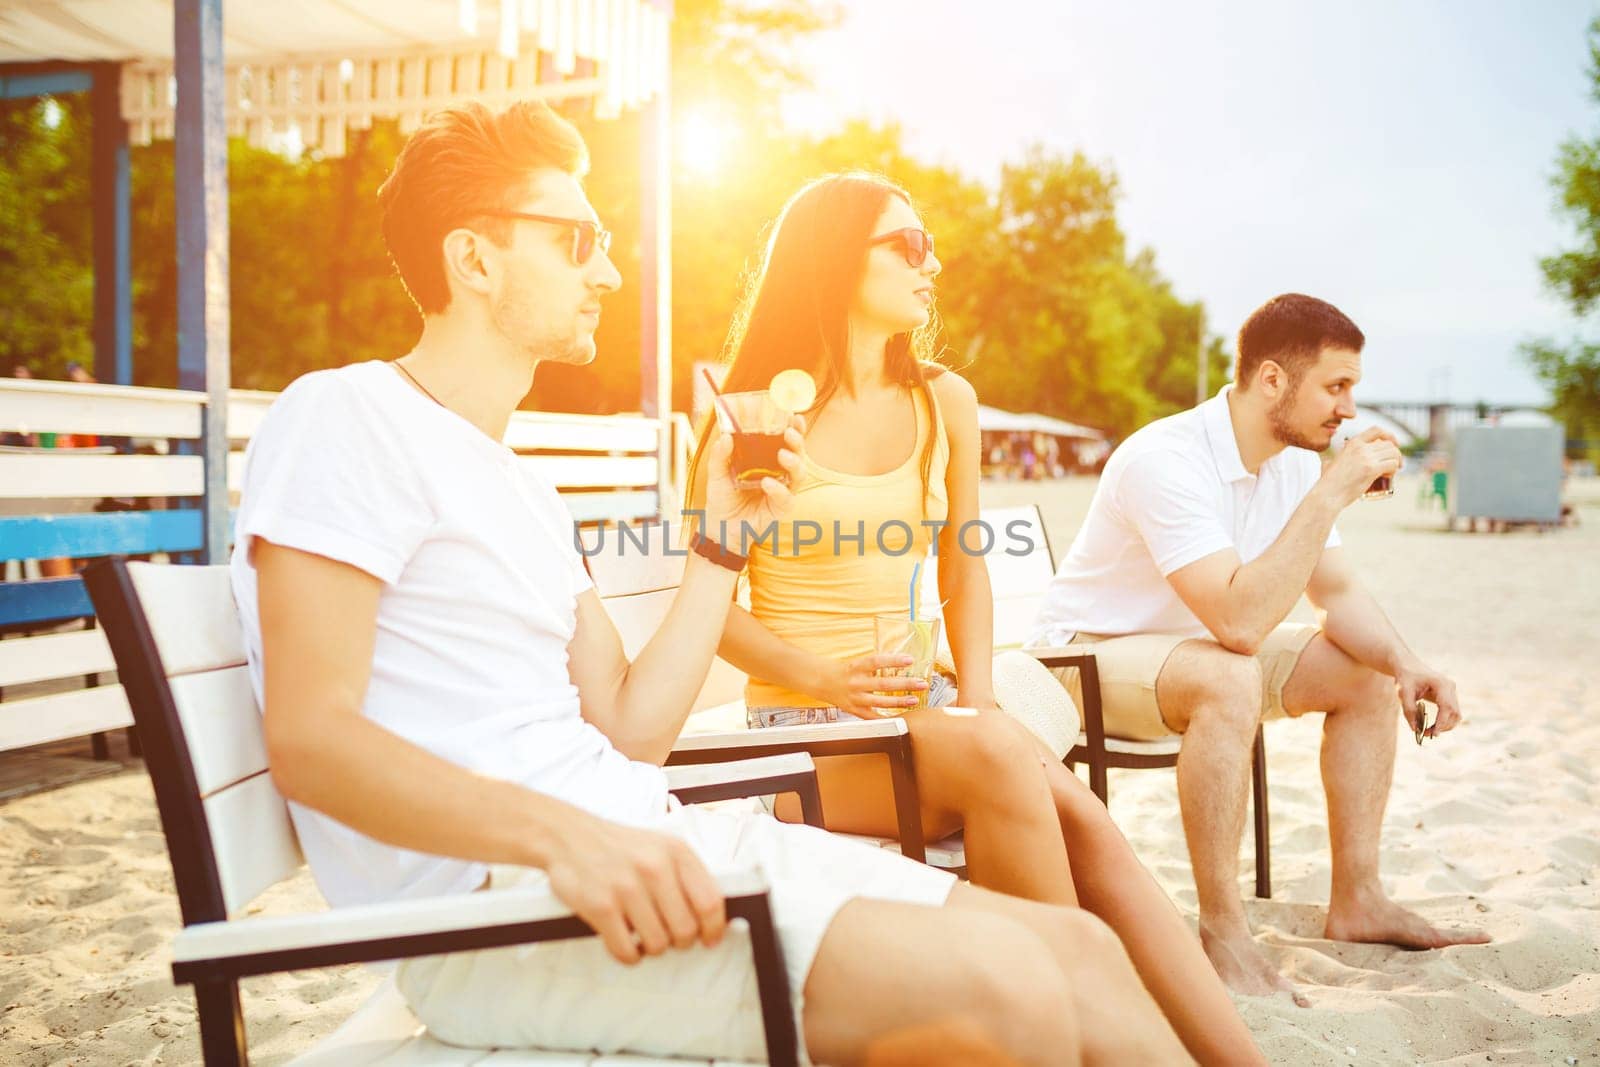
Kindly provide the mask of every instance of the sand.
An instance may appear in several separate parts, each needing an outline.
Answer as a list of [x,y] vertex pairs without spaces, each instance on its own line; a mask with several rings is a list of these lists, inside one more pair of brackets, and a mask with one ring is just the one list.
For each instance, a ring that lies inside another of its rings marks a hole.
[[[1582,525],[1549,533],[1445,534],[1441,514],[1416,507],[1414,482],[1402,480],[1395,499],[1357,504],[1340,524],[1349,553],[1417,653],[1456,678],[1467,717],[1458,732],[1420,747],[1403,735],[1385,829],[1381,868],[1388,891],[1435,922],[1481,926],[1496,938],[1492,945],[1416,953],[1321,939],[1329,872],[1315,717],[1268,729],[1275,899],[1246,905],[1265,950],[1309,993],[1311,1008],[1245,997],[1240,1010],[1270,1058],[1278,1064],[1551,1064],[1600,1062],[1600,687],[1594,665],[1600,642],[1600,482],[1574,485]],[[193,1064],[199,1055],[191,996],[169,982],[169,946],[179,916],[152,796],[137,762],[125,770],[0,803],[0,1064]],[[364,998],[377,979],[362,968],[268,976],[243,983],[255,1062],[279,1064],[331,1029]],[[1180,907],[1192,917],[1195,904],[1170,771],[1111,772],[1111,813]],[[985,505],[1041,501],[1054,538],[1069,539],[1088,503],[1092,481],[986,485]],[[57,746],[43,753],[0,754],[0,768],[69,780],[84,767]],[[267,912],[321,906],[308,877],[302,875],[261,902]],[[1249,892],[1248,832],[1242,855],[1241,891]]]

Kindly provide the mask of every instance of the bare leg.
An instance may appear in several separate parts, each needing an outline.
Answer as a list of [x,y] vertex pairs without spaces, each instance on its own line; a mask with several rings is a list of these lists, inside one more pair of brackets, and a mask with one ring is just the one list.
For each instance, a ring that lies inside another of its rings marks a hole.
[[[1079,909],[1064,909],[993,893],[974,886],[957,885],[949,900],[948,910],[971,911],[1010,918],[1024,924],[1052,949],[1078,995],[1074,1002],[1081,1028],[1085,1062],[1104,1062],[1122,1064],[1156,1064],[1193,1062],[1139,977],[1117,935],[1104,922]],[[1228,1062],[1261,1062],[1236,1059]]]
[[814,1061],[847,1067],[857,1064],[1074,1064],[1093,1061],[1081,1057],[1081,1032],[1074,1004],[1093,995],[1092,987],[1079,993],[1049,947],[1024,924],[1000,915],[856,898],[844,907],[829,927],[806,983],[802,1023],[808,1048]]
[[[932,841],[963,828],[969,876],[975,884],[1028,899],[1061,904],[1077,903],[1072,877],[1047,779],[1034,756],[1032,737],[1011,719],[997,712],[980,712],[965,708],[920,709],[905,716],[911,734],[924,833]],[[886,761],[878,755],[818,759],[817,771],[827,827],[836,831],[888,837],[897,836],[894,801]],[[776,810],[780,818],[795,822],[798,814],[791,798],[782,798]]]
[[1040,755],[1050,782],[1082,906],[1106,922],[1121,939],[1140,977],[1190,1053],[1202,1064],[1240,1064],[1265,1062],[1217,975],[1187,923],[1139,860],[1096,796],[1040,744]]
[[1387,898],[1379,880],[1379,848],[1382,820],[1392,782],[1395,753],[1398,704],[1393,680],[1360,664],[1319,633],[1304,650],[1284,690],[1284,707],[1296,714],[1314,710],[1326,711],[1320,766],[1327,798],[1332,859],[1332,882],[1325,936],[1333,940],[1380,942],[1416,949],[1432,949],[1454,944],[1485,943],[1490,939],[1478,930],[1448,931],[1437,928]]
[[1185,734],[1176,771],[1180,808],[1197,889],[1201,946],[1227,986],[1237,992],[1258,995],[1294,989],[1264,955],[1251,936],[1238,888],[1238,854],[1245,821],[1252,747],[1261,712],[1261,673],[1255,658],[1231,653],[1210,640],[1193,640],[1182,643],[1167,660],[1157,681],[1157,698],[1168,723]]

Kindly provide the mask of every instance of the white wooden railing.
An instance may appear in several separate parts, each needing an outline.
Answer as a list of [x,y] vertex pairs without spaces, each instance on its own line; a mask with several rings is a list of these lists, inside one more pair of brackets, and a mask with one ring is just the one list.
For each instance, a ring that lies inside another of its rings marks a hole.
[[[24,438],[0,450],[0,561],[9,579],[0,585],[0,751],[132,725],[122,687],[102,679],[115,669],[77,578],[37,579],[22,561],[61,557],[81,559],[111,554],[179,558],[200,548],[199,500],[204,488],[203,460],[184,449],[198,444],[206,401],[205,393],[118,386],[0,379],[0,432]],[[578,522],[655,518],[662,510],[661,485],[680,496],[687,423],[683,420],[517,412],[504,441],[557,486]],[[237,497],[245,447],[277,394],[236,389],[229,395],[229,494]],[[108,448],[96,451],[38,447],[45,434],[98,435]],[[97,513],[93,506],[104,497],[131,501],[137,510]],[[51,693],[68,679],[83,681],[82,687]]]

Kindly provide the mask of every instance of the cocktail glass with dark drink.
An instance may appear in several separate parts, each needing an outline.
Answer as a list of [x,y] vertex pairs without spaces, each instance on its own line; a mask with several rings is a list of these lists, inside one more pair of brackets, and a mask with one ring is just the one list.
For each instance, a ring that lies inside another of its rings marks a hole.
[[1394,496],[1393,475],[1380,475],[1363,494],[1363,499],[1379,499]]
[[714,405],[720,427],[733,438],[731,463],[736,485],[743,489],[759,489],[763,477],[771,477],[787,485],[789,477],[779,461],[778,452],[784,446],[783,433],[789,424],[790,414],[776,405],[767,390],[721,394]]

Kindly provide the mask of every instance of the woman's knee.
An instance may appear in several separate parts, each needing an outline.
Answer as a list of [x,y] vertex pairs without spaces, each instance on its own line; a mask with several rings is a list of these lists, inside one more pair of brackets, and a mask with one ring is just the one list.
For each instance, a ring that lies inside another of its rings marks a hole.
[[945,778],[989,790],[1001,786],[1009,779],[1039,765],[1039,758],[1024,728],[1002,713],[973,713],[966,709],[938,709],[937,719],[927,720],[913,727],[912,740],[919,767]]

